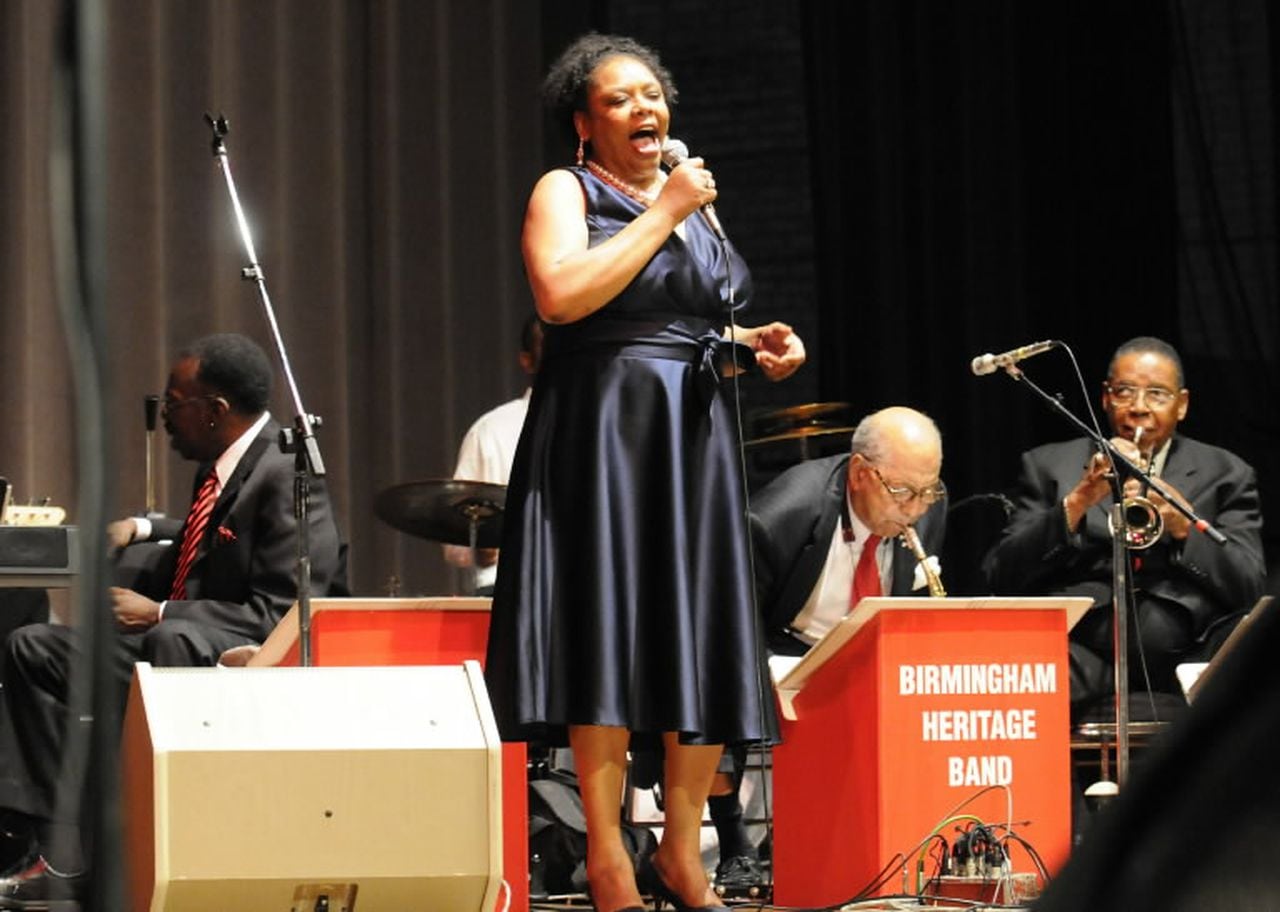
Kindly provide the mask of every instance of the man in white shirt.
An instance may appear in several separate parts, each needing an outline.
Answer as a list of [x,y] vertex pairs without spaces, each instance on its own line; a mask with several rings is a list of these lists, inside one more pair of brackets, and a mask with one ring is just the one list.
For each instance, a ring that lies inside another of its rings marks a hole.
[[[474,422],[462,441],[454,474],[455,479],[506,485],[527,411],[531,390],[527,388],[522,395],[487,412]],[[443,554],[449,563],[461,568],[475,567],[472,589],[477,594],[491,594],[496,577],[498,549],[477,549],[474,561],[471,549],[462,545],[445,544]],[[520,351],[517,359],[525,374],[532,378],[537,373],[542,351],[542,326],[536,315],[531,315],[522,326]]]

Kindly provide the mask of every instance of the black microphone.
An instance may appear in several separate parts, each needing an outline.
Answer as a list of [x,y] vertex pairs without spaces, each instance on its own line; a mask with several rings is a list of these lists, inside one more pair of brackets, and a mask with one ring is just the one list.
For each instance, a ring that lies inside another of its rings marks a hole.
[[[690,157],[687,146],[682,141],[668,136],[663,142],[661,154],[662,163],[672,170]],[[705,203],[700,209],[702,215],[707,224],[722,243],[727,241],[727,237],[718,220],[714,207],[711,203]]]
[[974,358],[971,362],[971,370],[975,375],[980,376],[990,374],[1000,368],[1007,368],[1022,360],[1045,352],[1059,344],[1058,340],[1046,340],[1033,343],[999,354],[985,353]]

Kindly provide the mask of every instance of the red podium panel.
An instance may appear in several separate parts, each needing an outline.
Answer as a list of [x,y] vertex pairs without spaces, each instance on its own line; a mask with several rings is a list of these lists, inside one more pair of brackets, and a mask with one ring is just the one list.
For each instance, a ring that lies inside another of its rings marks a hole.
[[[938,599],[882,598],[864,600],[777,685],[783,712],[783,743],[774,752],[774,900],[781,905],[826,905],[848,900],[871,885],[888,865],[892,871],[878,893],[903,891],[903,865],[908,869],[906,892],[917,892],[917,860],[923,844],[935,830],[950,842],[970,818],[944,823],[960,813],[981,819],[1001,838],[1010,819],[1017,834],[1032,844],[1052,871],[1064,861],[1070,849],[1069,692],[1066,631],[1089,605],[1088,599]],[[1035,870],[1025,850],[1011,841],[1014,871]]]
[[[360,666],[460,664],[467,659],[484,663],[489,621],[489,598],[440,598],[412,599],[312,599],[311,604],[311,656],[315,666]],[[528,828],[526,749],[524,743],[502,744],[503,859],[504,878],[511,888],[511,909],[518,912],[528,911]],[[295,665],[299,663],[297,605],[293,606],[277,626],[250,665]]]

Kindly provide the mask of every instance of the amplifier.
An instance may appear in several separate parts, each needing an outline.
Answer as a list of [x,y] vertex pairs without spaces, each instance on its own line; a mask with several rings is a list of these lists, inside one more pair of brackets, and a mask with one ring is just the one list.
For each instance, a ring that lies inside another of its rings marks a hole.
[[54,574],[70,576],[77,573],[79,562],[77,532],[76,526],[0,526],[0,576],[7,575]]

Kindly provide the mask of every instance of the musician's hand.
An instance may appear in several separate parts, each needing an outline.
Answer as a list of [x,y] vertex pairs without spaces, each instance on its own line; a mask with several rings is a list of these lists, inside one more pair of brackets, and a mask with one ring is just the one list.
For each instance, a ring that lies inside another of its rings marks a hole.
[[127,518],[109,523],[106,529],[107,540],[109,549],[115,551],[124,548],[132,542],[137,532],[137,527],[132,518]]
[[[1165,534],[1178,541],[1184,541],[1188,536],[1192,525],[1189,519],[1152,488],[1147,495],[1158,511],[1163,521]],[[1191,510],[1191,505],[1181,493],[1171,485],[1161,481],[1161,485],[1179,502]]]
[[758,366],[769,380],[778,381],[790,376],[805,362],[806,352],[802,341],[789,325],[778,321],[763,326],[745,330],[743,341],[754,349]]
[[123,632],[141,632],[154,626],[160,619],[160,604],[132,590],[118,587],[111,587],[109,591],[112,602],[112,608],[117,625]]
[[[1064,505],[1067,515],[1068,526],[1073,530],[1077,529],[1080,521],[1086,511],[1101,501],[1111,493],[1111,461],[1103,453],[1094,453],[1084,467],[1082,475],[1074,488],[1064,497]],[[1128,439],[1116,437],[1110,441],[1121,454],[1136,462],[1141,457],[1138,448]]]
[[220,654],[217,664],[224,667],[245,667],[259,653],[261,646],[254,644],[246,644],[227,649]]

